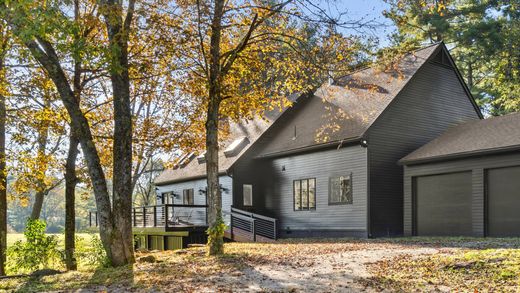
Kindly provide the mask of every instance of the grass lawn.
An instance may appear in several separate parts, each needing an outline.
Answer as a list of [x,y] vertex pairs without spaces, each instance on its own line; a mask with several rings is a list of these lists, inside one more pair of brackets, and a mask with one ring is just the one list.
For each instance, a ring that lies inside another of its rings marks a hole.
[[[21,240],[25,240],[24,234],[22,233],[8,233],[7,236],[7,243],[8,247],[15,243],[17,241]],[[88,233],[77,233],[76,235],[82,238],[88,242],[89,242],[90,238],[96,234]],[[64,241],[64,234],[62,233],[60,234],[47,234],[50,235],[56,235],[61,243]]]
[[81,267],[79,271],[41,277],[29,277],[0,280],[0,291],[36,292],[85,288],[92,291],[142,291],[192,292],[209,291],[227,292],[236,291],[260,292],[355,291],[430,291],[434,290],[472,292],[517,292],[520,285],[520,239],[437,238],[397,238],[393,239],[303,239],[283,240],[273,244],[251,243],[225,243],[225,256],[217,257],[206,257],[204,246],[176,251],[137,253],[137,261],[134,265],[118,268]]

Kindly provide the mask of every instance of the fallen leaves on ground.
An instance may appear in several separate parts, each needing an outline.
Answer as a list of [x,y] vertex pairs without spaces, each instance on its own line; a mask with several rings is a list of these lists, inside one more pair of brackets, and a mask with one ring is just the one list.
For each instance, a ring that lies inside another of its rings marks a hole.
[[368,286],[381,289],[389,289],[409,292],[414,291],[432,291],[436,290],[443,291],[482,292],[518,292],[520,287],[520,249],[501,248],[467,249],[445,253],[414,258],[406,254],[390,260],[383,260],[370,265],[369,271],[374,275],[365,281]]
[[[141,260],[130,266],[118,268],[92,268],[58,275],[4,280],[0,281],[0,290],[34,292],[85,288],[81,292],[97,292],[104,291],[117,292],[140,291],[189,292],[234,292],[253,291],[300,292],[312,287],[313,291],[338,291],[355,288],[359,290],[437,290],[484,288],[500,288],[500,292],[518,285],[520,250],[518,239],[505,240],[454,238],[396,238],[392,239],[305,239],[282,240],[275,243],[225,243],[225,255],[217,257],[206,256],[205,247],[194,247],[178,251],[138,252],[135,257]],[[492,282],[484,283],[484,278],[492,278]],[[480,271],[486,272],[479,276]]]

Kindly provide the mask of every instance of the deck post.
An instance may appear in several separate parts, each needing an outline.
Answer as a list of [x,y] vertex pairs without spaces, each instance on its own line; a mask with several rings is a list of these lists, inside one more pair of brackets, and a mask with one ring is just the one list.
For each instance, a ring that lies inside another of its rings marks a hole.
[[147,207],[143,206],[143,227],[146,227],[146,217],[147,219],[146,214],[146,208]]
[[168,206],[166,203],[164,207],[165,211],[165,228],[168,228],[168,218],[169,220],[168,213]]
[[[230,217],[230,236],[233,241],[233,212],[231,212]],[[206,216],[207,218],[207,215]]]
[[93,212],[89,211],[89,227],[92,227],[92,213]]
[[253,217],[252,219],[252,227],[253,241],[256,242],[256,221]]
[[95,215],[96,228],[98,225],[99,227],[98,218],[98,213],[96,210]]
[[133,225],[134,227],[138,226],[136,224],[136,208],[131,209],[133,210]]
[[277,240],[277,221],[275,218],[273,221],[273,229],[274,233],[273,238],[275,240]]
[[154,227],[158,226],[157,225],[157,206],[154,205],[153,207],[154,223]]

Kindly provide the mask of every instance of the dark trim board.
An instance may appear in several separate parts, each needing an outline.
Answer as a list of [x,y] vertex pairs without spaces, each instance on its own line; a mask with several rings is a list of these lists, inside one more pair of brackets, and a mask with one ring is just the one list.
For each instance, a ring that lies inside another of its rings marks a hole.
[[279,230],[279,237],[282,238],[336,238],[341,237],[364,238],[368,238],[368,234],[366,230],[289,230],[291,231],[283,230]]
[[417,236],[417,188],[417,176],[413,177],[412,178],[412,236]]
[[483,233],[484,237],[488,237],[489,235],[489,190],[488,177],[488,173],[489,169],[484,169],[484,194],[483,198],[484,202],[484,212],[483,210],[484,226]]

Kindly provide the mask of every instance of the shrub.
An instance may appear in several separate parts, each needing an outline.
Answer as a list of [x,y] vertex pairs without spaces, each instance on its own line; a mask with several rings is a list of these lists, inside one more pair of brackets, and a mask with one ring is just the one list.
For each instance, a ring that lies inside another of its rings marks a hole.
[[54,235],[45,235],[46,223],[41,220],[28,220],[24,233],[26,241],[19,240],[7,249],[8,269],[13,272],[25,272],[38,270],[44,268],[49,268],[49,266],[61,264],[62,260],[62,255],[58,249],[58,240]]
[[110,266],[110,263],[98,234],[91,235],[89,243],[86,243],[82,237],[76,236],[76,256],[81,263],[88,266],[102,267],[106,267]]
[[216,219],[216,224],[212,227],[208,228],[207,232],[208,236],[208,254],[213,255],[218,255],[223,254],[223,237],[227,228],[227,227],[223,220],[221,216]]

